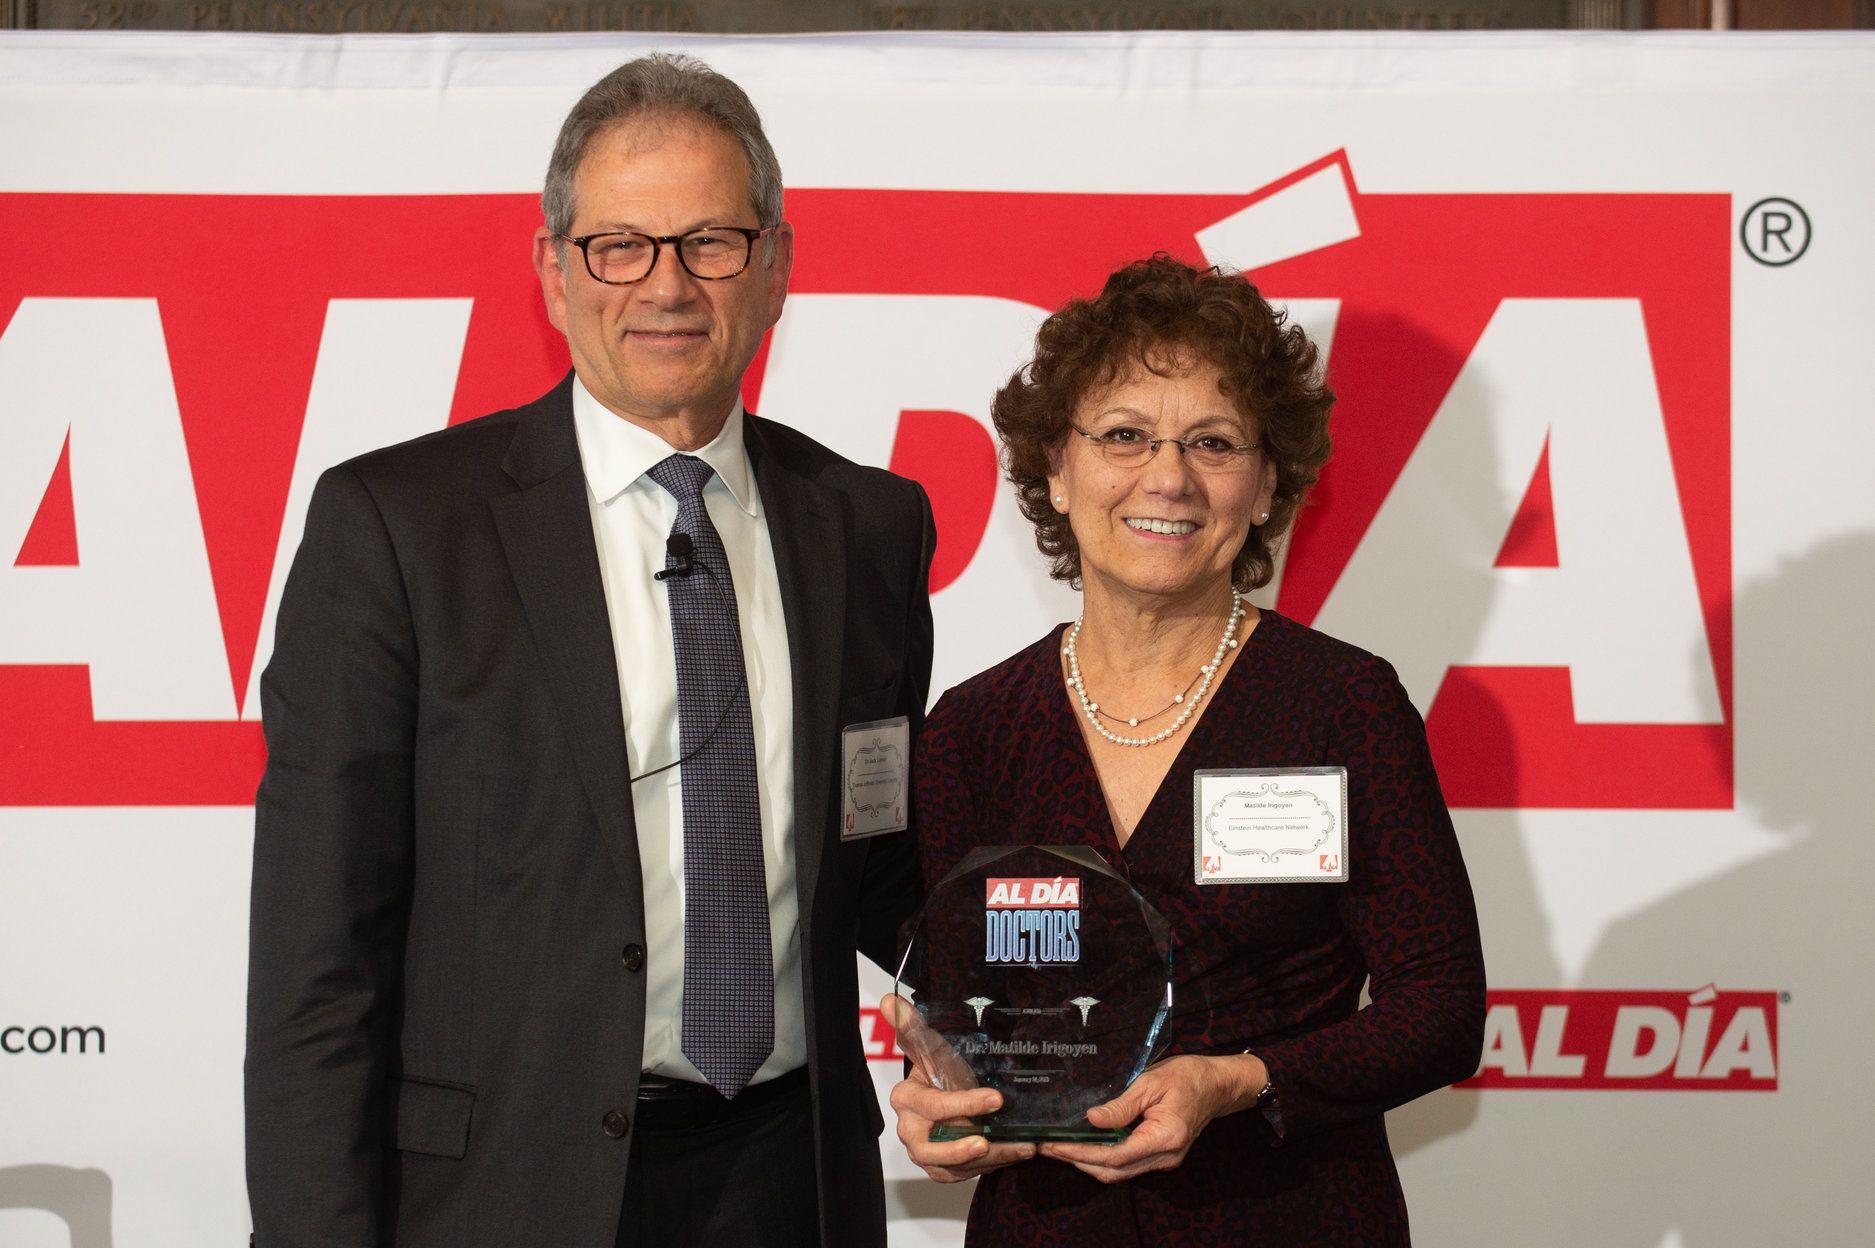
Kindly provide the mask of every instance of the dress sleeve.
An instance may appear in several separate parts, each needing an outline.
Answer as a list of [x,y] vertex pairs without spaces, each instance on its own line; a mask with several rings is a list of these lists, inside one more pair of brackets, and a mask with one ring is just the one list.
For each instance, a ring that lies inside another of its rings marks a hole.
[[1432,763],[1423,722],[1388,663],[1372,657],[1350,680],[1329,737],[1331,760],[1348,768],[1351,877],[1338,904],[1341,920],[1367,970],[1370,1005],[1327,1027],[1260,1046],[1256,1051],[1270,1069],[1281,1109],[1269,1119],[1283,1140],[1307,1135],[1377,1114],[1475,1073],[1482,1047],[1485,977],[1475,907],[1464,863]]

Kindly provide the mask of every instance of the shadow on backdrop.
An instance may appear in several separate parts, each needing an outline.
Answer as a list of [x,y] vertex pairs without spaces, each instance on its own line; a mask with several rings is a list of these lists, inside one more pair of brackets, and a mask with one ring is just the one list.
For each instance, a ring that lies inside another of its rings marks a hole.
[[1785,848],[1747,862],[1610,927],[1591,965],[1588,982],[1691,989],[1715,980],[1721,990],[1783,990],[1789,996],[1778,1012],[1779,1092],[1672,1096],[1665,1106],[1642,1106],[1647,1094],[1620,1095],[1622,1148],[1638,1157],[1683,1157],[1689,1181],[1661,1186],[1617,1206],[1628,1222],[1599,1243],[1653,1246],[1674,1228],[1687,1248],[1715,1245],[1866,1242],[1875,1201],[1866,1179],[1875,1136],[1867,1111],[1866,1038],[1875,1024],[1875,1007],[1859,981],[1875,932],[1867,891],[1875,868],[1875,811],[1866,789],[1875,747],[1875,663],[1865,618],[1875,586],[1875,533],[1829,538],[1740,588],[1733,604],[1737,652],[1756,661],[1739,665],[1735,696],[1736,802],[1757,824],[1790,838]]
[[[1417,523],[1408,560],[1386,573],[1393,601],[1384,605],[1384,618],[1364,619],[1343,638],[1398,663],[1407,653],[1464,657],[1473,653],[1497,592],[1497,575],[1465,552],[1499,549],[1522,497],[1505,500],[1489,488],[1462,488],[1408,501]],[[1515,809],[1465,809],[1452,812],[1478,907],[1489,978],[1495,983],[1525,986],[1555,983],[1558,972]],[[1396,312],[1344,304],[1336,334],[1336,351],[1353,342],[1368,360],[1397,361],[1396,371],[1445,379],[1435,420],[1466,449],[1461,471],[1472,477],[1471,486],[1498,479],[1501,449],[1493,413],[1502,398],[1489,377],[1472,376],[1461,392],[1452,389],[1468,359],[1451,345]],[[1480,1110],[1477,1090],[1447,1089],[1421,1098],[1386,1115],[1396,1160],[1470,1129]],[[1496,760],[1503,792],[1519,792],[1519,746],[1510,721],[1497,698],[1482,690],[1469,701],[1474,738],[1502,743]],[[1384,436],[1373,422],[1402,419],[1397,406],[1371,401],[1331,425],[1340,457],[1369,431]],[[1337,506],[1333,460],[1324,474],[1323,509]],[[1429,713],[1437,696],[1415,689]],[[1312,522],[1306,510],[1297,525]]]
[[886,1193],[888,1223],[910,1219],[939,1219],[956,1221],[960,1236],[976,1186],[975,1180],[951,1184],[941,1184],[925,1178],[887,1180]]
[[71,1248],[113,1248],[112,1217],[113,1184],[108,1174],[100,1169],[82,1169],[46,1164],[0,1167],[0,1209],[19,1208],[44,1210],[62,1219],[68,1228]]

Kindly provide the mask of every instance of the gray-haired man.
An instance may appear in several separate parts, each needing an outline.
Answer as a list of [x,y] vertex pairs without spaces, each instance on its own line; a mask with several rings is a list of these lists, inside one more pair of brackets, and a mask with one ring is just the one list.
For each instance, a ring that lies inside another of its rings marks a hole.
[[248,1183],[259,1247],[883,1244],[878,1108],[857,1039],[854,947],[883,962],[918,889],[909,831],[843,841],[838,786],[844,725],[922,715],[932,646],[926,582],[935,534],[922,491],[742,410],[740,378],[784,303],[794,247],[774,155],[742,90],[693,60],[656,55],[623,66],[591,89],[568,117],[552,158],[533,255],[553,324],[567,336],[573,372],[537,402],[353,460],[322,477],[284,598],[262,696],[270,758],[257,800],[247,1074]]

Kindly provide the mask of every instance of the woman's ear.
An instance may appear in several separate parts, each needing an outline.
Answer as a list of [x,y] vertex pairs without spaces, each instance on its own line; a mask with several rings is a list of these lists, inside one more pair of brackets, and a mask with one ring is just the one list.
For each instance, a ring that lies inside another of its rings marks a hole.
[[1274,505],[1278,476],[1277,466],[1273,460],[1265,457],[1261,472],[1261,485],[1254,513],[1257,517],[1255,523],[1260,525],[1266,522]]
[[1058,445],[1048,450],[1049,470],[1047,478],[1051,502],[1055,511],[1061,514],[1066,514],[1068,510],[1069,494],[1064,468],[1064,448]]

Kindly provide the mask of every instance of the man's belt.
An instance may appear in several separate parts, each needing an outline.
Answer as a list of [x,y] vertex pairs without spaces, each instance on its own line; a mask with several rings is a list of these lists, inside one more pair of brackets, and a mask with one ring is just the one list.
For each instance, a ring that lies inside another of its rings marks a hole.
[[807,1085],[809,1071],[803,1066],[773,1079],[747,1086],[734,1099],[728,1099],[708,1084],[646,1073],[641,1075],[636,1105],[636,1128],[641,1131],[683,1130],[703,1127],[745,1116]]

